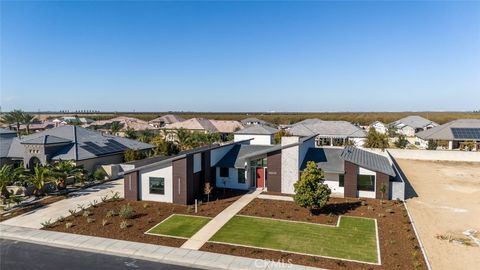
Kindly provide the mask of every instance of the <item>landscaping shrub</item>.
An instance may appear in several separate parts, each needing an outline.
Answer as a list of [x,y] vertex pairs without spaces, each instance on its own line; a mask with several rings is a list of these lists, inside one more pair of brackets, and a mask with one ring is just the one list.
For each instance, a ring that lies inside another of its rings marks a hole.
[[71,215],[71,216],[75,217],[77,213],[75,209],[71,209],[69,210],[68,210]]
[[325,184],[323,183],[324,179],[324,174],[322,170],[318,168],[315,162],[309,161],[306,168],[302,173],[299,181],[294,184],[295,193],[294,200],[296,204],[302,207],[308,208],[311,215],[314,209],[320,209],[324,207],[327,203],[329,199],[331,192],[330,188]]
[[120,223],[120,228],[122,229],[126,229],[131,225],[126,221],[125,220]]
[[113,209],[108,211],[107,210],[106,217],[110,217],[118,215],[117,214]]
[[95,219],[93,218],[88,217],[87,219],[87,223],[91,223],[95,222]]
[[43,228],[50,228],[52,227],[52,223],[50,218],[49,220],[42,222],[41,224]]
[[106,175],[105,171],[101,168],[97,168],[94,172],[93,174],[93,178],[96,180],[104,180],[106,176]]
[[83,217],[88,217],[93,214],[88,210],[85,210],[82,214]]
[[119,216],[123,218],[124,219],[129,219],[133,218],[134,214],[133,208],[129,205],[131,204],[127,204],[122,206],[119,212]]
[[108,220],[104,219],[102,221],[102,226],[104,226],[108,225]]
[[65,228],[68,228],[66,229],[73,227],[74,226],[73,223],[69,222],[68,222],[66,223],[65,224]]

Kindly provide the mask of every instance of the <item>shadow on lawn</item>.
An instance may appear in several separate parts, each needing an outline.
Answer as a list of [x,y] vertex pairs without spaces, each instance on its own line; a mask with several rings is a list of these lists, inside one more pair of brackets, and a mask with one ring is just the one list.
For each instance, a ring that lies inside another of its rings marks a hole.
[[331,203],[327,204],[324,208],[320,209],[314,209],[312,212],[313,215],[317,215],[324,214],[329,215],[327,214],[341,215],[349,212],[361,206],[361,202],[359,201],[355,201],[357,202],[349,202],[335,203]]

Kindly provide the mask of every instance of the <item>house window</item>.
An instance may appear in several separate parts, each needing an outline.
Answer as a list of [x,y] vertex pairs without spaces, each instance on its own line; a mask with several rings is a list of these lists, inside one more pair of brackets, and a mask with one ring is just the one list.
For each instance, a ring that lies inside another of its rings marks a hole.
[[358,175],[357,182],[357,188],[358,190],[367,191],[374,191],[375,189],[375,176],[373,175]]
[[344,174],[340,174],[339,177],[339,187],[344,187]]
[[160,177],[149,177],[149,190],[150,194],[157,194],[164,195],[165,193],[165,179]]
[[238,183],[240,184],[244,184],[246,182],[245,175],[245,170],[243,169],[238,169]]
[[221,167],[220,170],[220,177],[227,177],[228,179],[229,175],[229,168],[227,168]]

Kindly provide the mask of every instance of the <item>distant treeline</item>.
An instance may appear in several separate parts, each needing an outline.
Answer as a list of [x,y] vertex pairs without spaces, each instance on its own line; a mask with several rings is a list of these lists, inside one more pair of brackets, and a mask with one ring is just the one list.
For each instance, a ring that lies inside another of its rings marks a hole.
[[480,119],[480,112],[476,111],[472,112],[327,112],[305,113],[262,113],[258,112],[246,113],[217,112],[213,113],[207,112],[136,112],[121,112],[77,114],[79,116],[84,116],[96,120],[104,120],[119,116],[124,116],[133,117],[147,121],[151,120],[160,116],[167,114],[176,114],[186,119],[196,117],[220,120],[241,120],[248,117],[254,117],[276,124],[291,124],[309,118],[318,118],[324,120],[342,120],[363,125],[367,125],[377,120],[386,123],[390,123],[401,118],[411,115],[418,115],[426,118],[441,124],[457,119],[468,118]]

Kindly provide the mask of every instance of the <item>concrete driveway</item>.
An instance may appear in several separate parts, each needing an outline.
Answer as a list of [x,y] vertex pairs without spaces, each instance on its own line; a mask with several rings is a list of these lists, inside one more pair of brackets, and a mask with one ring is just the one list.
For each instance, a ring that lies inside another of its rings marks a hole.
[[122,198],[124,194],[123,183],[123,179],[119,179],[95,186],[76,192],[70,194],[68,198],[48,205],[34,210],[16,217],[6,220],[1,224],[33,228],[38,229],[42,227],[41,223],[50,219],[53,222],[61,216],[66,217],[70,215],[68,210],[73,209],[77,209],[78,204],[82,204],[87,207],[89,203],[94,201],[101,202],[101,197],[107,196],[111,197],[113,193],[118,192]]

